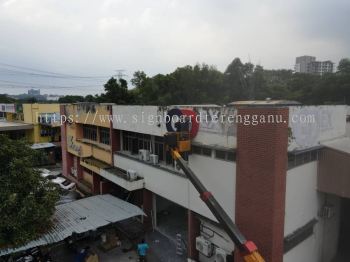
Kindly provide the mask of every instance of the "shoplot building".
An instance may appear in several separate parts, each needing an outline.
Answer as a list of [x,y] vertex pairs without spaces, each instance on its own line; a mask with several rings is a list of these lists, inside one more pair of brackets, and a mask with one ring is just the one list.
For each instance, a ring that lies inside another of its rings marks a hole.
[[[257,244],[266,261],[283,261],[287,262],[304,261],[315,262],[330,261],[341,251],[349,236],[342,234],[346,229],[347,210],[349,209],[350,185],[349,169],[350,139],[346,137],[346,106],[303,106],[271,101],[267,102],[234,103],[225,107],[212,105],[176,106],[145,106],[81,103],[61,106],[61,114],[72,120],[66,121],[61,125],[63,170],[64,175],[77,182],[80,190],[88,194],[112,193],[142,207],[147,215],[143,222],[146,227],[153,227],[171,238],[181,237],[187,244],[187,259],[197,261],[214,261],[219,255],[231,262],[234,246],[204,203],[200,200],[199,195],[165,149],[163,135],[175,128],[162,121],[173,107],[186,114],[207,114],[210,120],[201,122],[192,140],[192,152],[188,157],[188,164],[204,184],[213,194],[246,236]],[[213,121],[223,115],[248,115],[252,118],[282,117],[282,122],[261,123],[257,125],[231,122],[226,118],[222,121]],[[118,120],[108,121],[108,116],[123,116],[123,121]],[[156,121],[139,121],[150,116],[159,116]],[[240,261],[239,255],[235,254],[235,261]]]

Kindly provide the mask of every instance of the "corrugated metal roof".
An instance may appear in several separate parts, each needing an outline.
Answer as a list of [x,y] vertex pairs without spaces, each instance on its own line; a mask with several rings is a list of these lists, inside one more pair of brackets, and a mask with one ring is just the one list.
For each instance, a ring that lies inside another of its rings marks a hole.
[[53,219],[54,226],[44,235],[39,238],[28,243],[20,247],[15,248],[1,249],[0,252],[0,256],[22,251],[35,247],[56,243],[61,241],[71,236],[74,232],[80,234],[90,230],[94,230],[100,227],[136,216],[141,215],[145,215],[143,211],[138,207],[111,195],[107,194],[108,195],[99,195],[86,198],[57,206]]

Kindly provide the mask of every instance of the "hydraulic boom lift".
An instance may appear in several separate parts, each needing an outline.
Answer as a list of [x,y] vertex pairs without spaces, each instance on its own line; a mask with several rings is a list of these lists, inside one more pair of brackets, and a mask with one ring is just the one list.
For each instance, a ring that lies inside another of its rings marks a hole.
[[186,155],[189,150],[190,152],[191,145],[189,137],[185,132],[173,132],[165,135],[165,142],[172,156],[181,168],[187,177],[199,193],[201,198],[222,226],[239,250],[243,257],[245,262],[266,262],[259,253],[255,244],[251,241],[247,241],[232,220],[210,192],[205,187],[194,173],[189,167],[179,152],[182,152]]

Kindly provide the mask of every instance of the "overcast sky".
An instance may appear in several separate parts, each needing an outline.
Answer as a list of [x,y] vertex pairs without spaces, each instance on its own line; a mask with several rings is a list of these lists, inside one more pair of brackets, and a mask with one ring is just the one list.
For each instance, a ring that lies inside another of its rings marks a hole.
[[[307,54],[316,56],[320,60],[331,60],[336,63],[343,57],[350,57],[350,0],[291,0],[287,1],[255,0],[152,0],[8,0],[0,0],[0,63],[80,76],[109,76],[115,74],[115,70],[123,68],[130,78],[135,70],[143,70],[149,75],[172,72],[178,66],[205,62],[216,66],[220,70],[224,70],[234,57],[239,57],[245,62],[249,61],[260,64],[266,68],[287,68],[292,69],[296,56]],[[104,79],[68,80],[59,83],[57,79],[18,75],[7,67],[0,65],[0,92],[14,94],[23,92],[27,89],[18,87],[37,82],[43,93],[73,94],[101,93]],[[71,90],[52,87],[67,85],[75,86]],[[5,87],[8,80],[13,87]],[[47,83],[52,89],[43,88]]]

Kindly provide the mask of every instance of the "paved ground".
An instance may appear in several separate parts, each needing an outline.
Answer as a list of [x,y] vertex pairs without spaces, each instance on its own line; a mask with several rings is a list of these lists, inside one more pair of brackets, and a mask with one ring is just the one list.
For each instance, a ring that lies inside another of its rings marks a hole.
[[[182,262],[186,261],[186,253],[185,249],[182,256],[176,254],[176,248],[173,241],[170,240],[157,231],[153,232],[147,233],[145,237],[146,242],[150,245],[150,249],[148,253],[148,262]],[[101,250],[98,246],[100,240],[94,241],[90,240],[86,240],[78,243],[80,249],[86,246],[90,246],[91,250],[97,254],[100,262],[134,262],[138,261],[138,257],[135,250],[131,250],[132,244],[126,240],[122,240],[122,246],[118,247],[106,252]],[[52,258],[54,262],[74,262],[75,257],[76,253],[70,250],[64,245],[54,249],[51,253]],[[125,248],[130,251],[125,252]]]

